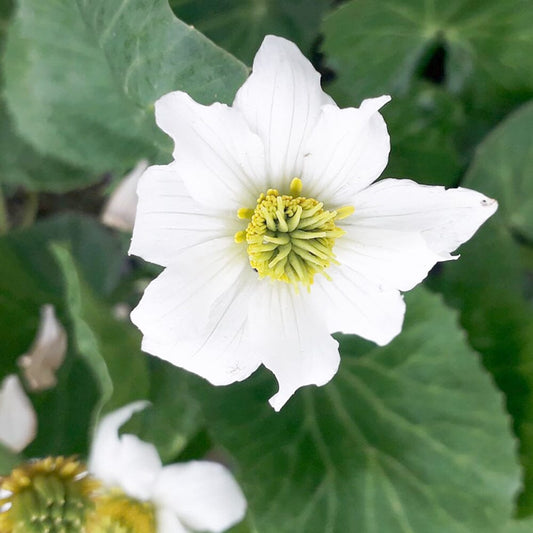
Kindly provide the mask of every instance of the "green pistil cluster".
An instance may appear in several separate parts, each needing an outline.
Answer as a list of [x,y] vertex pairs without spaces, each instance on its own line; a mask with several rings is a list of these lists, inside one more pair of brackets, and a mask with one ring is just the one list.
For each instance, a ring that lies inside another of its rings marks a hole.
[[3,510],[0,514],[0,532],[5,533],[80,533],[87,516],[93,509],[92,493],[100,486],[94,479],[89,477],[84,466],[74,458],[50,457],[42,460],[29,462],[13,470],[9,477],[0,478],[0,486],[5,494],[0,501]]
[[107,490],[97,481],[88,474],[86,467],[75,458],[49,457],[41,460],[30,461],[14,469],[8,477],[0,477],[0,487],[2,494],[0,501],[0,533],[156,533],[156,524],[154,506],[149,502],[141,502],[130,498],[117,489]]
[[268,276],[275,280],[291,283],[297,286],[301,283],[306,286],[312,285],[315,274],[323,272],[330,264],[335,262],[333,247],[336,239],[343,235],[344,231],[335,225],[335,220],[353,214],[353,207],[344,207],[335,211],[324,210],[322,203],[314,199],[300,196],[302,185],[301,179],[296,178],[291,182],[290,195],[282,195],[272,188],[258,198],[255,210],[243,208],[238,213],[239,218],[251,218],[245,231],[238,232],[235,236],[236,243],[246,241],[250,264],[258,273],[261,278]]

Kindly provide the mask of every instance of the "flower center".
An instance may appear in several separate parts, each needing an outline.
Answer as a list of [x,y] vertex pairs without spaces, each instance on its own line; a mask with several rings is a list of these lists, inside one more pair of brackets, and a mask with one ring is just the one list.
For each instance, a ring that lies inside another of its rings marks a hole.
[[81,531],[87,515],[93,506],[91,496],[100,485],[89,476],[84,465],[74,458],[56,457],[49,458],[29,462],[14,469],[9,476],[0,478],[0,487],[2,494],[0,501],[0,531],[7,533],[20,533],[54,531],[72,533]]
[[156,533],[156,524],[153,504],[147,502],[143,502],[130,498],[117,489],[107,494],[97,498],[95,510],[89,518],[86,528],[86,533]]
[[336,239],[346,233],[335,225],[335,221],[351,215],[355,209],[350,205],[333,211],[323,210],[323,204],[315,199],[300,196],[302,189],[302,181],[295,177],[290,184],[290,195],[281,195],[276,189],[270,189],[259,196],[255,209],[242,208],[237,212],[240,219],[251,219],[246,230],[237,232],[235,238],[236,243],[246,242],[251,266],[256,270],[261,278],[268,276],[273,279],[297,285],[301,283],[309,287],[313,282],[314,274],[321,273],[327,276],[324,270],[332,263],[336,263],[333,248]]

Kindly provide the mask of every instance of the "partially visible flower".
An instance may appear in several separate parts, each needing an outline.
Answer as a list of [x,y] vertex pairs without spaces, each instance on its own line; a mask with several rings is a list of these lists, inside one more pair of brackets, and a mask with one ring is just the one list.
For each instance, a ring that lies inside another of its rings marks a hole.
[[137,196],[136,191],[139,179],[148,166],[148,161],[143,159],[121,180],[118,186],[114,189],[104,207],[101,216],[102,223],[110,227],[125,231],[132,231],[134,225],[135,215],[137,204]]
[[237,93],[232,107],[218,103],[208,106],[198,104],[183,92],[169,93],[156,102],[156,124],[175,140],[174,160],[170,165],[149,167],[138,184],[139,202],[130,252],[167,268],[148,288],[131,318],[144,334],[142,349],[203,377],[218,386],[244,380],[262,363],[276,375],[280,390],[269,401],[278,411],[298,388],[308,384],[325,385],[336,372],[339,364],[338,343],[329,335],[334,332],[354,333],[384,346],[400,333],[406,308],[401,294],[421,282],[435,263],[456,258],[449,254],[470,237],[497,208],[496,202],[472,190],[424,186],[406,179],[385,179],[374,183],[386,166],[391,142],[379,109],[391,99],[387,96],[364,100],[359,108],[340,109],[320,88],[320,76],[292,42],[268,35],[255,57],[252,74]]
[[160,533],[183,533],[189,531],[222,532],[244,518],[246,504],[243,494],[229,471],[221,464],[205,461],[194,461],[163,466],[155,447],[130,434],[119,435],[119,429],[135,412],[145,407],[146,402],[135,402],[107,415],[98,425],[92,445],[88,464],[90,472],[110,489],[109,497],[98,502],[94,522],[87,531],[101,531],[102,524],[119,523],[125,531],[146,532],[156,531]]
[[32,404],[25,392],[17,375],[13,374],[5,377],[0,388],[0,443],[11,450],[17,453],[21,451],[35,438],[37,427],[37,417]]
[[67,334],[63,326],[56,317],[53,305],[48,304],[41,307],[41,313],[39,327],[36,337],[29,351],[18,358],[18,364],[22,371],[29,388],[33,391],[40,391],[48,389],[56,385],[57,381],[55,373],[62,364],[65,358],[67,347]]

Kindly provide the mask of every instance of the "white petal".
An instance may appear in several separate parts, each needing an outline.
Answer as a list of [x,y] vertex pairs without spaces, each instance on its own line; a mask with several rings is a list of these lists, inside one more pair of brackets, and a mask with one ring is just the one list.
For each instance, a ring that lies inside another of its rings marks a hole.
[[48,389],[56,385],[57,381],[55,373],[62,364],[65,358],[67,347],[67,334],[65,329],[56,317],[53,305],[48,304],[41,307],[39,328],[34,341],[29,351],[19,357],[17,362],[23,372],[25,379],[30,390],[39,391]]
[[193,198],[203,204],[219,209],[230,209],[235,212],[242,207],[253,207],[259,195],[266,188],[265,173],[264,150],[260,139],[252,132],[239,112],[223,104],[215,103],[210,106],[204,106],[195,102],[185,93],[177,91],[165,95],[156,102],[156,120],[159,127],[172,137],[175,143],[174,157],[179,174]]
[[278,412],[299,387],[311,384],[324,385],[335,375],[339,364],[338,344],[330,335],[325,320],[314,306],[312,298],[304,288],[297,295],[290,284],[271,282],[265,279],[261,283],[261,289],[257,291],[254,299],[250,303],[251,336],[261,351],[263,364],[274,373],[279,385],[279,392],[270,399],[270,403]]
[[37,417],[33,407],[22,386],[19,379],[16,375],[12,374],[4,378],[0,390],[0,443],[16,453],[21,451],[35,438],[37,427]]
[[391,229],[385,229],[353,224],[349,226],[341,225],[347,233],[337,240],[334,250],[338,261],[343,265],[347,265],[377,286],[405,291],[409,290],[422,281],[436,262],[449,259],[449,256],[440,256],[428,247],[426,242],[420,233],[398,231]]
[[155,481],[161,469],[161,462],[156,449],[152,444],[144,442],[133,435],[125,434],[119,437],[119,429],[133,414],[146,406],[148,402],[134,402],[103,417],[96,429],[91,448],[88,464],[89,471],[96,477],[110,487],[117,486],[130,496],[142,500],[147,500],[151,498]]
[[242,112],[252,130],[260,135],[265,147],[269,187],[278,188],[285,193],[292,178],[302,176],[305,141],[318,121],[321,105],[333,102],[321,89],[319,74],[293,43],[282,38],[269,35],[264,40],[254,59],[252,74],[239,90],[234,101],[234,107]]
[[225,467],[217,463],[205,461],[192,461],[187,463],[169,465],[163,468],[158,478],[154,494],[154,500],[158,506],[173,510],[187,528],[198,531],[222,532],[243,519],[246,511],[246,501],[240,488],[231,474]]
[[188,533],[188,530],[181,523],[174,512],[169,509],[160,507],[156,509],[156,525],[157,533]]
[[348,223],[413,232],[420,232],[431,249],[438,254],[446,256],[460,245],[470,239],[484,221],[488,219],[497,209],[497,202],[473,190],[462,188],[444,190],[444,187],[420,185],[408,179],[386,179],[371,186],[357,195],[354,215],[346,219]]
[[116,188],[111,194],[103,209],[101,217],[102,223],[110,227],[125,231],[132,231],[134,225],[137,202],[137,185],[141,176],[148,166],[148,160],[140,160],[130,173],[124,177]]
[[164,166],[151,166],[143,175],[138,186],[139,199],[133,235],[129,253],[143,257],[145,260],[166,266],[176,259],[184,249],[228,235],[232,236],[241,228],[235,212],[228,214],[201,205],[191,197],[182,180],[176,163]]
[[183,340],[198,338],[205,329],[209,320],[209,311],[214,302],[230,288],[245,269],[249,267],[245,249],[242,245],[237,245],[231,237],[206,243],[189,249],[152,282],[147,287],[140,302],[131,314],[132,321],[146,336],[164,344],[173,344]]
[[353,194],[363,189],[378,178],[386,166],[390,149],[390,140],[385,123],[378,110],[391,99],[388,95],[377,98],[365,100],[359,108],[340,109],[336,106],[328,105],[323,107],[319,120],[305,148],[305,158],[302,178],[305,195],[317,198],[329,205],[345,205],[352,202]]
[[405,304],[398,290],[390,289],[385,289],[365,278],[358,272],[353,270],[349,265],[331,266],[327,273],[331,276],[331,281],[322,277],[318,278],[313,286],[313,295],[321,300],[327,322],[331,332],[339,331],[349,334],[355,334],[381,345],[386,345],[397,335],[401,332],[405,310]]
[[196,333],[195,338],[180,338],[172,342],[162,342],[160,337],[145,336],[142,346],[143,350],[160,357],[175,365],[201,376],[215,385],[226,385],[246,378],[257,369],[261,362],[257,352],[252,349],[247,331],[248,313],[248,304],[252,296],[254,285],[257,281],[255,273],[248,266],[229,288],[209,307],[204,307],[203,314],[209,318],[205,328]]

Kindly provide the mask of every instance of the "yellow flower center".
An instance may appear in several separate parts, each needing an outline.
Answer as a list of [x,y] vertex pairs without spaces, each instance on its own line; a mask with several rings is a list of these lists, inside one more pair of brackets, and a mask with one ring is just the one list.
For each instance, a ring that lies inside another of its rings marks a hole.
[[154,509],[153,505],[148,502],[143,502],[130,498],[118,490],[116,490],[97,498],[95,510],[90,516],[86,527],[86,533],[156,533],[156,523]]
[[336,262],[333,247],[336,239],[346,233],[335,225],[335,221],[351,215],[355,210],[351,205],[332,211],[325,210],[322,203],[314,199],[300,196],[302,189],[302,181],[295,177],[290,184],[290,195],[281,195],[276,189],[270,189],[259,196],[255,209],[241,208],[237,214],[240,219],[251,219],[246,230],[237,232],[234,239],[238,243],[246,242],[250,264],[258,273],[260,278],[269,277],[275,280],[286,282],[297,286],[301,283],[308,287],[312,284],[315,274],[321,273],[327,276],[325,269]]
[[32,533],[53,532],[76,533],[80,532],[87,516],[93,506],[91,497],[99,486],[99,483],[89,476],[85,466],[74,458],[56,457],[49,457],[44,459],[29,462],[14,469],[9,476],[0,478],[0,488],[3,492],[0,502],[0,532],[5,533]]

